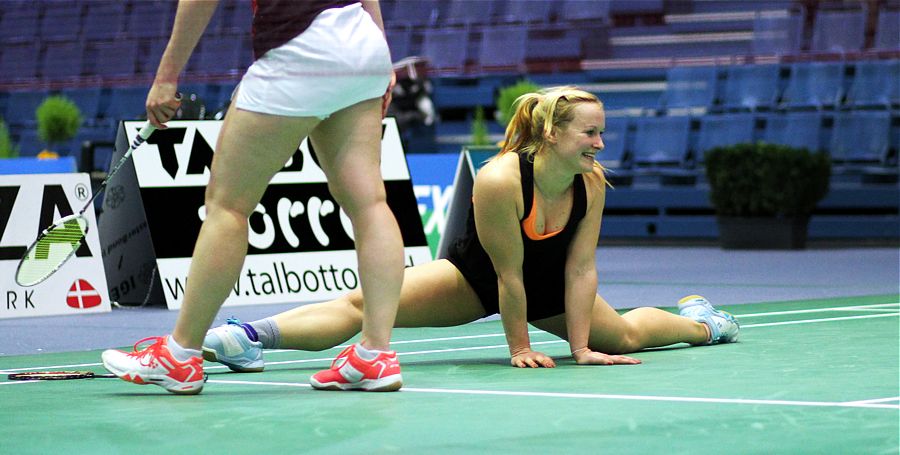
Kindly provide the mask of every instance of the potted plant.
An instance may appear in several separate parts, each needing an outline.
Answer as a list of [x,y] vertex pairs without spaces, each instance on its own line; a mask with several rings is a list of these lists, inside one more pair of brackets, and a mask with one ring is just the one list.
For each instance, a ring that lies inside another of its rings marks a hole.
[[710,186],[710,198],[716,212],[721,246],[726,249],[801,249],[805,247],[809,217],[818,202],[827,194],[831,172],[830,157],[824,153],[811,153],[805,149],[758,142],[711,149],[705,156],[706,173]]
[[0,118],[0,159],[5,158],[13,158],[18,156],[18,148],[11,140],[8,128],[4,121]]
[[82,115],[78,107],[70,100],[63,96],[50,96],[43,101],[36,111],[38,133],[38,137],[47,144],[47,152],[75,137],[82,123]]
[[516,99],[523,95],[540,91],[542,87],[530,81],[524,79],[511,86],[504,87],[500,90],[497,97],[496,104],[495,118],[502,128],[506,128],[510,120],[513,113],[512,106]]
[[474,117],[471,124],[471,145],[476,146],[484,146],[491,145],[489,135],[488,129],[482,106],[477,106],[474,113]]

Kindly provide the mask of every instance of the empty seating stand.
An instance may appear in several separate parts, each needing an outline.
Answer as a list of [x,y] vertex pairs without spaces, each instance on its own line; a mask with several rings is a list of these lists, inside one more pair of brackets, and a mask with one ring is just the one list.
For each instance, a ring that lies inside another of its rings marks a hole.
[[791,66],[791,72],[787,86],[783,95],[783,104],[785,108],[814,108],[818,109],[831,108],[840,105],[843,94],[844,70],[844,63],[815,62],[807,63],[796,63]]
[[859,52],[864,45],[866,20],[866,10],[838,11],[820,10],[816,12],[811,48],[812,52],[835,53],[841,54]]
[[725,88],[722,93],[722,107],[727,110],[740,110],[747,109],[753,111],[764,109],[770,109],[777,103],[780,73],[780,66],[773,64],[752,64],[750,65],[733,65],[727,68],[726,75]]

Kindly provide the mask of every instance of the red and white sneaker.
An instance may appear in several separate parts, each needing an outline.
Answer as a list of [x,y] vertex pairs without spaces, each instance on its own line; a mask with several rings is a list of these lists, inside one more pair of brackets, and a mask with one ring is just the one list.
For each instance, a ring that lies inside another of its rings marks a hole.
[[[160,386],[175,394],[196,394],[200,393],[206,380],[202,365],[203,361],[201,357],[192,357],[184,362],[176,360],[169,350],[167,343],[167,337],[149,337],[135,343],[133,352],[125,352],[117,350],[105,350],[101,356],[104,367],[113,374],[126,381],[141,385],[152,384]],[[154,341],[151,345],[142,350],[138,350],[138,346],[148,341]]]
[[321,390],[356,390],[386,392],[399,390],[402,386],[402,380],[399,362],[395,351],[381,352],[374,360],[368,361],[361,359],[356,352],[354,344],[343,350],[332,363],[331,369],[321,371],[312,376],[310,380],[312,387]]

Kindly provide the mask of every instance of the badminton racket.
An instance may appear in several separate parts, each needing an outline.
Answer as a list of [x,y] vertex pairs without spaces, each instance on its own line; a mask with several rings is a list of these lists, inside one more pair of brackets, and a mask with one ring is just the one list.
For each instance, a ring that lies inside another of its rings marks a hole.
[[105,178],[84,206],[78,213],[64,217],[43,231],[27,250],[18,265],[15,279],[18,284],[25,287],[37,285],[45,280],[62,267],[76,252],[83,242],[89,229],[89,223],[84,214],[91,205],[96,197],[105,189],[110,180],[138,147],[154,132],[155,128],[148,120],[142,127],[127,151],[117,163],[110,170]]
[[89,371],[35,371],[33,372],[28,372],[8,374],[7,377],[8,380],[22,381],[37,380],[66,380],[81,379],[104,378],[118,378],[113,374],[108,374],[96,373]]

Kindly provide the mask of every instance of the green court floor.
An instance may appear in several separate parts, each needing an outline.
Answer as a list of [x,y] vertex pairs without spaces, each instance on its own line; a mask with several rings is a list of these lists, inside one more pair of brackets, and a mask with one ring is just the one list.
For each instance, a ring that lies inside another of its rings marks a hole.
[[[255,453],[408,453],[670,454],[674,453],[897,454],[900,446],[900,336],[898,332],[899,294],[824,300],[758,303],[727,307],[743,323],[740,343],[696,348],[683,345],[637,353],[641,366],[578,367],[567,357],[568,345],[554,336],[538,331],[532,333],[533,348],[557,357],[558,368],[529,370],[509,367],[502,329],[498,320],[445,329],[397,329],[393,346],[401,355],[405,387],[399,393],[319,392],[308,387],[308,376],[328,365],[338,348],[323,352],[267,351],[265,373],[235,374],[216,364],[206,364],[210,379],[200,396],[174,396],[155,386],[139,387],[114,379],[44,382],[0,382],[0,453],[125,453],[138,454]],[[97,351],[0,358],[3,373],[41,369],[88,369],[102,372]]]

